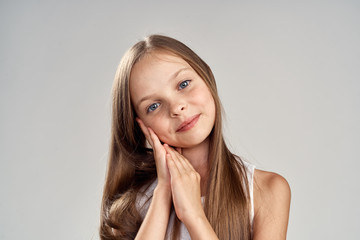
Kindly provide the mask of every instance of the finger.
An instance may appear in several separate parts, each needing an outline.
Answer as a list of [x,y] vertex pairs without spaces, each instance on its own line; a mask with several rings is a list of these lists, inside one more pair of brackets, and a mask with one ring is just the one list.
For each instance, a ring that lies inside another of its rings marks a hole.
[[172,148],[166,144],[164,144],[164,146],[166,150],[171,156],[171,157],[176,165],[180,173],[184,173],[189,170],[189,169],[185,162],[184,161],[185,158],[180,154]]
[[162,145],[158,137],[155,133],[151,128],[148,128],[148,129],[152,143],[153,143],[153,148],[157,148],[162,147]]
[[180,160],[183,165],[185,169],[190,170],[196,171],[195,170],[192,165],[187,158],[186,158],[180,153],[178,152],[180,151],[174,151],[174,153],[179,160]]
[[148,129],[140,118],[136,118],[136,120],[138,123],[142,131],[146,138],[146,139],[153,148],[153,143],[151,139],[149,130]]
[[170,154],[168,152],[166,155],[167,164],[169,171],[171,177],[174,178],[179,177],[180,175],[180,173],[176,164],[174,160]]

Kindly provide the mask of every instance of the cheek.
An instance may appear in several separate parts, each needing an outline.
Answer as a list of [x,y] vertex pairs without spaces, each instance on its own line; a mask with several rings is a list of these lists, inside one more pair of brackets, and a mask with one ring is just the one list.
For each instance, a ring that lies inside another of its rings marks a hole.
[[166,133],[169,126],[169,124],[165,119],[160,116],[158,118],[157,116],[150,119],[145,120],[144,122],[146,126],[151,128],[159,138],[160,139],[163,141],[166,139]]
[[215,103],[213,98],[211,94],[206,85],[203,86],[192,93],[194,103],[197,103],[206,106],[206,108],[210,110],[215,109]]
[[204,94],[202,96],[202,104],[205,106],[206,112],[208,115],[210,121],[211,121],[213,125],[216,117],[216,108],[214,99],[209,90],[207,88],[204,90]]

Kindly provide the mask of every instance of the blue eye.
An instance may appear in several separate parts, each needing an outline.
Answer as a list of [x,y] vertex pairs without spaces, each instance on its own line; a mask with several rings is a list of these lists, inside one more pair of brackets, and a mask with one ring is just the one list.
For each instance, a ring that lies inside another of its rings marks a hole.
[[159,107],[160,104],[158,103],[154,103],[152,104],[148,107],[147,112],[151,112],[155,110]]
[[181,82],[179,86],[179,89],[183,89],[187,87],[189,85],[190,81],[191,80],[186,80],[182,82]]

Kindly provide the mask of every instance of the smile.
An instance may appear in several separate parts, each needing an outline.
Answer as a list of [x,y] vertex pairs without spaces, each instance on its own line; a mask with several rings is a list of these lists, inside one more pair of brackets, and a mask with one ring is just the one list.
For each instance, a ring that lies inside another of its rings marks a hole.
[[176,132],[181,132],[186,131],[194,127],[199,119],[200,115],[201,114],[198,114],[194,116],[189,118],[185,121],[177,128]]

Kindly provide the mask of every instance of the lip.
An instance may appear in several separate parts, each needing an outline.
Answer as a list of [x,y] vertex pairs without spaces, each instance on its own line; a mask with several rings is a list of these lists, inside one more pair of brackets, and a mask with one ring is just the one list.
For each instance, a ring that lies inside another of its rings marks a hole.
[[200,115],[201,114],[196,114],[198,115],[195,115],[187,119],[181,124],[180,125],[177,129],[176,132],[181,132],[186,131],[194,127],[199,119]]

